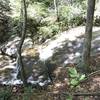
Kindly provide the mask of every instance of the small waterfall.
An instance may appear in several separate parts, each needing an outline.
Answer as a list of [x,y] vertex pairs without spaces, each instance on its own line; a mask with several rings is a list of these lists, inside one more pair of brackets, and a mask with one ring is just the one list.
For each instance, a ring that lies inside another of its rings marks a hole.
[[[63,61],[65,65],[72,62],[74,58],[76,58],[82,55],[81,54],[79,51],[80,47],[81,47],[83,42],[81,37],[80,39],[77,37],[84,35],[84,31],[85,27],[76,27],[78,28],[74,28],[70,30],[69,30],[57,35],[54,40],[50,40],[50,41],[41,45],[37,47],[40,55],[39,56],[40,60],[45,62],[45,61],[51,57],[52,57],[55,52],[55,49],[62,48],[63,48],[63,46],[67,41],[68,43],[67,47],[71,48],[72,46],[74,50],[75,48],[76,50],[75,52],[75,49],[73,53],[73,51],[70,53],[67,52],[66,56],[68,57],[65,59],[64,60],[66,61]],[[0,76],[0,82],[2,82],[2,84],[9,85],[23,84],[23,82],[19,79],[17,77],[20,69],[19,69],[20,67],[18,63],[18,57],[17,60],[12,63],[10,62],[11,65],[6,66],[11,69],[12,69],[12,71],[10,75],[11,75],[11,79],[10,79],[6,81],[1,81],[4,80],[4,78]],[[47,84],[48,83],[46,82],[51,80],[49,79],[43,82],[45,83],[43,83],[42,84],[41,79],[39,79],[35,81],[34,80],[31,75],[28,79],[27,82],[33,84],[37,84],[37,83],[41,85],[42,86],[43,84]],[[95,40],[92,41],[93,49],[96,48],[96,53],[97,51],[100,52],[100,46],[99,44],[100,36],[97,37],[93,39]],[[92,30],[95,32],[100,30],[100,27],[96,27]],[[75,40],[77,44],[76,45],[72,44],[73,40],[75,43]],[[7,50],[10,52],[12,51]],[[30,42],[25,42],[28,43]],[[10,43],[13,44],[15,43]],[[95,44],[97,43],[98,45]]]
[[3,81],[2,84],[8,85],[12,85],[23,84],[23,82],[19,79],[17,79],[17,78],[19,71],[19,66],[17,62],[19,60],[16,60],[13,64],[14,69],[11,70],[13,70],[11,74],[9,75],[11,75],[11,79],[6,81]]

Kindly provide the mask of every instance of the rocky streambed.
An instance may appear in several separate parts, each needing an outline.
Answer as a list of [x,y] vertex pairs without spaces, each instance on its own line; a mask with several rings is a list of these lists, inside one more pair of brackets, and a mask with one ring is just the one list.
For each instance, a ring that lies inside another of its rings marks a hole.
[[[36,46],[33,45],[31,38],[26,38],[23,45],[22,52],[23,60],[25,68],[27,75],[27,81],[33,84],[38,84],[42,86],[49,83],[50,81],[50,80],[47,76],[47,66],[49,67],[49,71],[53,72],[55,66],[56,68],[58,65],[63,67],[66,66],[71,63],[77,63],[79,59],[77,58],[80,58],[82,53],[84,37],[85,28],[84,26],[80,26],[61,33],[57,35],[56,35],[54,39],[48,40],[44,43],[40,45]],[[1,46],[2,50],[0,53],[0,84],[12,84],[10,85],[22,84],[22,82],[20,79],[16,62],[17,58],[16,60],[17,47],[20,40],[20,38],[15,36],[8,41],[8,42]],[[100,27],[94,27],[93,31],[92,50],[92,55],[95,55],[100,54]]]

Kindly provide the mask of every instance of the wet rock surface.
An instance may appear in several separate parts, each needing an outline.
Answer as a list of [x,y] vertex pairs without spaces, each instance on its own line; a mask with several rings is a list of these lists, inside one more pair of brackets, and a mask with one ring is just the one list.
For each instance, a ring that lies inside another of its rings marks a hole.
[[[50,72],[54,72],[53,71],[57,65],[62,66],[66,66],[71,63],[77,63],[82,54],[83,45],[84,37],[84,27],[77,27],[62,33],[56,36],[54,40],[50,40],[47,42],[36,47],[37,46],[33,46],[32,40],[30,38],[26,38],[24,42],[24,44],[22,50],[23,61],[27,75],[27,81],[33,83],[31,84],[35,84],[39,83],[41,85],[47,84],[50,80],[49,81],[47,76],[48,72],[48,67]],[[0,53],[0,83],[7,84],[18,84],[22,83],[18,74],[18,70],[16,66],[16,56],[18,44],[20,40],[20,38],[18,37],[13,37],[13,38],[2,46],[1,47],[3,51],[5,53],[3,56],[1,51]],[[95,27],[97,28],[94,28],[92,44],[92,55],[100,54],[100,34],[95,35],[97,34],[95,33],[100,33],[100,29],[99,27]],[[15,57],[10,57],[13,55]],[[48,64],[47,62],[48,60]]]

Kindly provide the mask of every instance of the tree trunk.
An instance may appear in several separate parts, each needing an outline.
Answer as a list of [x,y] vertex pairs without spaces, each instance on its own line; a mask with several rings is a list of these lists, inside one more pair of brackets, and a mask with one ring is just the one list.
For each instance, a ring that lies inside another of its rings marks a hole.
[[21,15],[22,19],[21,17],[22,25],[21,23],[22,27],[21,25],[22,31],[21,29],[22,33],[21,40],[20,41],[18,49],[18,61],[20,72],[19,70],[21,77],[21,78],[23,82],[24,85],[28,84],[27,83],[27,81],[24,67],[21,54],[22,45],[23,45],[26,33],[27,21],[27,13],[26,4],[26,0],[21,0]]
[[54,4],[55,14],[57,18],[57,22],[59,22],[59,18],[58,9],[58,0],[54,0]]
[[86,27],[85,34],[84,44],[83,51],[82,62],[82,66],[85,72],[85,73],[89,71],[90,69],[90,57],[91,47],[92,33],[93,22],[94,14],[95,4],[95,0],[88,0],[88,4],[87,15]]

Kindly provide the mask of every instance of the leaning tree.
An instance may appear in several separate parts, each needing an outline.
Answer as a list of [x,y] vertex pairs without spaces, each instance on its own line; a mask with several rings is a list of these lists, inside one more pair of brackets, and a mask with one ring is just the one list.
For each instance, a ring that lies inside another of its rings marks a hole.
[[27,26],[27,13],[26,0],[21,0],[21,32],[22,34],[20,42],[18,47],[18,51],[17,55],[18,53],[17,58],[17,64],[18,66],[17,67],[19,68],[19,72],[24,85],[27,85],[27,80],[25,71],[23,63],[21,54],[22,48],[22,46],[24,42],[26,34]]

